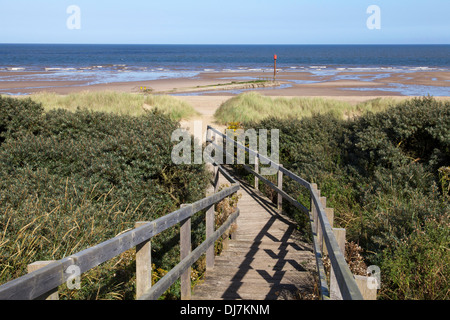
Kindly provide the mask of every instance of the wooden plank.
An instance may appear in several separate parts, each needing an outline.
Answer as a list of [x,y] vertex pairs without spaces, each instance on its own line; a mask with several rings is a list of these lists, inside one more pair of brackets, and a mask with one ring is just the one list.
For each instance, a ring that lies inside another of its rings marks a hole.
[[[204,282],[196,286],[193,291],[193,299],[199,300],[207,298],[212,300],[233,299],[277,299],[282,298],[293,299],[298,289],[303,290],[314,287],[314,278],[311,271],[315,268],[315,257],[309,244],[304,243],[297,238],[298,234],[294,222],[282,213],[277,211],[276,205],[271,202],[268,198],[258,192],[254,192],[253,183],[246,185],[241,188],[242,197],[238,203],[241,213],[238,220],[239,229],[236,233],[236,240],[230,241],[229,248],[216,257],[215,267],[213,271],[206,273]],[[290,296],[288,292],[293,292]]]
[[[30,273],[42,268],[56,261],[52,260],[49,260],[51,261],[37,261],[33,263],[28,265],[27,268],[28,273]],[[59,300],[58,287],[57,287],[52,290],[36,298],[35,300]]]
[[[277,177],[277,183],[278,189],[283,190],[283,175],[282,171],[278,170]],[[277,204],[278,210],[282,211],[282,200],[283,198],[281,194],[279,193],[278,192],[277,200]],[[282,168],[282,165],[280,164],[279,168]]]
[[[320,249],[323,253],[323,248],[322,243],[323,245],[323,233],[322,226],[320,220],[321,219],[317,219],[316,227],[316,231],[319,247],[320,245]],[[326,206],[326,197],[320,197],[319,198],[323,207],[325,208]],[[319,197],[320,195],[320,190],[318,190],[318,191]]]
[[364,300],[377,300],[377,291],[376,287],[371,287],[368,285],[369,279],[370,278],[366,276],[354,275],[357,284],[363,296]]
[[[255,158],[255,168],[254,172],[259,174],[259,160],[257,156],[253,157]],[[255,182],[254,183],[254,188],[257,190],[259,190],[259,180],[257,175],[254,175]]]
[[214,168],[214,180],[213,185],[214,189],[214,193],[216,193],[218,192],[219,184],[219,169],[222,167],[218,165],[215,165]]
[[241,186],[237,183],[231,185],[231,187],[229,187],[218,192],[206,198],[200,200],[191,204],[193,212],[195,213],[208,208],[210,206],[219,202],[225,198],[233,194],[238,191],[239,191],[240,187]]
[[258,177],[261,181],[274,190],[284,198],[287,200],[296,207],[306,214],[310,214],[307,208],[287,194],[287,193],[282,190],[281,190],[270,181],[264,177],[254,172],[251,168],[246,165],[243,165],[244,168],[251,173]]
[[[180,261],[186,258],[191,252],[191,218],[187,218],[180,223]],[[190,279],[191,273],[191,267],[188,267],[181,275],[181,300],[189,300],[191,297],[191,283]],[[187,206],[184,203],[181,207]]]
[[52,263],[48,265],[21,277],[6,283],[0,286],[0,300],[32,300],[52,290],[56,287],[64,283],[68,278],[68,275],[64,273],[68,266],[75,264],[71,259],[66,258]]
[[32,300],[64,283],[70,275],[64,272],[70,265],[77,265],[83,273],[146,241],[152,237],[177,224],[189,217],[193,214],[206,208],[213,204],[238,191],[240,187],[238,183],[209,197],[199,200],[188,207],[177,210],[140,227],[121,234],[116,237],[55,262],[43,268],[9,282],[0,286],[0,300],[6,300],[10,299],[19,300]]
[[149,290],[138,299],[140,300],[155,300],[159,297],[180,277],[182,273],[201,257],[202,254],[206,251],[209,246],[214,245],[214,243],[230,226],[237,218],[239,215],[239,208],[234,213],[230,215],[226,222],[219,228],[214,232],[213,236],[207,239],[200,245],[195,249],[176,266],[171,270],[161,279]]
[[[319,288],[322,300],[325,300],[329,298],[329,291],[327,278],[325,270],[323,263],[323,254],[321,250],[319,245],[315,227],[313,221],[313,214],[311,211],[310,217],[311,223],[310,223],[312,231],[313,241],[313,249],[315,256],[316,264],[316,268],[318,273],[319,283]],[[315,207],[314,203],[312,203],[312,207]]]
[[[330,299],[333,300],[342,300],[343,298],[339,288],[339,285],[336,278],[334,269],[332,264],[330,272]],[[343,254],[345,251],[345,240],[346,234],[345,229],[341,228],[333,228],[333,231],[337,240],[339,248]]]
[[[296,175],[290,171],[284,168],[279,168],[279,164],[274,162],[270,159],[266,157],[261,155],[256,151],[250,149],[242,145],[243,144],[236,143],[237,147],[242,149],[246,151],[252,156],[256,157],[263,160],[266,163],[271,165],[274,169],[282,171],[282,173],[286,175],[295,181],[299,183],[310,190],[311,186],[309,182]],[[228,138],[228,137],[219,131],[212,127],[208,126],[208,129],[226,139]],[[220,146],[215,145],[219,148]]]
[[[314,234],[317,234],[318,222],[318,214],[317,209],[315,205],[313,197],[311,192],[310,200],[311,216],[312,229]],[[318,190],[318,188],[317,184],[313,183],[312,185],[311,183],[311,190],[314,190],[320,197],[320,190]]]
[[[269,158],[259,154],[258,152],[246,147],[239,143],[235,142],[237,147],[248,152],[250,156],[253,156],[258,158],[264,162],[264,163],[272,165],[271,166],[271,167],[277,170],[281,170],[284,174],[288,176],[292,179],[296,181],[305,187],[309,189],[311,188],[310,183],[288,170],[284,168],[279,169],[279,164],[273,161]],[[208,130],[209,129],[218,135],[225,139],[229,139],[228,137],[219,131],[212,127],[208,126]],[[220,148],[220,146],[216,145],[215,146]]]
[[[221,174],[232,184],[238,184],[238,182],[225,170],[222,166],[218,166],[218,169]],[[218,183],[215,185],[217,189],[218,189],[219,185]],[[216,193],[217,191],[217,190],[215,191]]]
[[[150,239],[141,243],[136,246],[136,298],[138,298],[146,291],[151,288],[152,282],[152,273],[151,250],[151,241]],[[135,222],[135,228],[148,224],[148,222]]]
[[331,226],[330,225],[316,191],[312,190],[311,193],[312,194],[314,203],[317,209],[320,222],[323,227],[325,244],[326,244],[331,263],[335,269],[336,276],[343,299],[348,300],[362,300],[363,298],[341,251],[339,247]]
[[[324,208],[327,205],[322,205],[318,194],[318,190],[314,190],[311,184],[267,158],[248,148],[237,143],[237,147],[246,150],[249,154],[263,160],[288,176],[310,190],[311,194],[311,199],[312,217],[310,217],[314,234],[319,236],[317,244],[320,245],[322,242],[321,238],[323,237],[325,244],[330,256],[330,260],[336,271],[336,278],[339,284],[342,295],[346,299],[362,299],[362,296],[359,290],[347,264],[339,248],[332,229],[326,216]],[[208,126],[213,131],[225,139],[229,139],[227,137],[212,127]],[[279,193],[283,192],[273,185],[267,184]],[[245,168],[257,176],[257,173],[248,168]],[[286,199],[290,200],[291,198],[285,194]],[[320,247],[316,249],[320,251]],[[262,180],[260,176],[257,177]],[[317,217],[313,216],[317,214]]]
[[[215,214],[214,205],[213,205],[207,210],[206,215],[206,238],[207,238],[211,237],[214,232],[215,218]],[[212,246],[207,249],[206,254],[206,266],[207,270],[209,270],[214,268],[214,261],[215,257],[214,250],[214,246]]]
[[[334,224],[334,209],[332,208],[325,208],[325,212],[328,220],[331,226],[335,225]],[[326,246],[323,240],[323,238],[321,244],[321,249],[326,256],[328,253]]]

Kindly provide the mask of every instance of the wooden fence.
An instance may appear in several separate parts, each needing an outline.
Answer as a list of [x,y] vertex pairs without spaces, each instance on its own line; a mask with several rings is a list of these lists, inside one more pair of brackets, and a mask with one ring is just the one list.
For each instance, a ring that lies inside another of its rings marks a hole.
[[[337,300],[342,299],[349,300],[376,299],[376,289],[370,289],[368,285],[369,277],[353,275],[345,259],[345,229],[339,228],[333,228],[334,210],[326,207],[326,198],[321,196],[316,184],[310,183],[285,168],[280,164],[276,163],[269,158],[237,142],[232,138],[211,127],[207,126],[209,141],[219,150],[230,157],[235,157],[225,151],[224,142],[220,143],[216,137],[221,137],[225,143],[230,143],[245,151],[255,159],[255,170],[245,164],[243,165],[246,170],[255,176],[255,188],[258,189],[259,181],[261,181],[278,193],[277,202],[279,210],[282,206],[282,199],[285,199],[309,217],[313,238],[313,244],[316,261],[321,298]],[[283,191],[283,176],[287,176],[304,187],[310,192],[310,211],[302,204]],[[277,170],[277,185],[258,173],[261,160],[266,164]],[[329,258],[331,264],[329,281],[325,270],[323,260],[325,255]]]
[[[178,210],[150,222],[136,222],[135,228],[97,245],[57,261],[41,261],[30,265],[28,274],[11,281],[0,286],[0,300],[9,300],[58,299],[57,287],[69,281],[73,273],[67,271],[76,266],[80,275],[136,246],[136,298],[142,300],[158,299],[178,278],[181,278],[181,299],[189,299],[191,294],[190,267],[206,252],[206,266],[207,270],[214,266],[214,242],[226,232],[239,216],[239,209],[230,215],[225,223],[214,231],[214,205],[240,190],[240,185],[218,164],[214,162],[214,193],[194,203],[184,205]],[[367,277],[360,277],[355,280],[344,258],[345,230],[332,227],[332,209],[326,208],[326,199],[320,196],[320,192],[315,184],[311,184],[268,158],[234,141],[237,147],[243,149],[256,159],[255,171],[246,165],[244,167],[255,176],[255,187],[257,188],[260,180],[278,193],[278,208],[282,207],[282,199],[285,199],[309,216],[313,237],[313,243],[319,280],[320,291],[322,299],[363,299],[362,292],[366,297],[373,296],[373,291],[367,291]],[[180,223],[180,262],[152,287],[151,282],[152,272],[151,265],[151,238],[167,229],[175,226]],[[283,178],[284,174],[309,190],[311,197],[311,211],[282,190]],[[206,209],[206,240],[195,249],[191,251],[191,216]],[[277,186],[257,172],[260,159],[277,169]],[[222,147],[210,136],[217,135],[226,140],[230,138],[208,125],[208,142],[220,150]],[[331,274],[329,285],[323,264],[324,251],[331,261]],[[221,173],[232,185],[218,192],[218,179]]]
[[[150,222],[137,222],[135,228],[97,245],[57,261],[40,261],[29,265],[28,274],[6,283],[0,286],[0,300],[24,300],[45,299],[50,300],[58,298],[57,287],[71,280],[74,265],[81,274],[111,259],[136,246],[136,298],[143,300],[157,299],[179,278],[181,278],[181,299],[189,299],[191,294],[190,267],[206,252],[206,268],[211,268],[214,264],[214,242],[229,229],[232,223],[236,221],[239,214],[239,209],[230,215],[221,227],[214,231],[214,205],[237,192],[241,186],[220,166],[215,166],[213,184],[215,193],[191,204],[183,205],[180,209]],[[152,287],[151,282],[152,272],[151,261],[151,238],[167,229],[175,226],[180,223],[180,263],[171,270]],[[206,240],[191,252],[191,215],[206,209]],[[223,174],[232,185],[218,192],[218,174]]]

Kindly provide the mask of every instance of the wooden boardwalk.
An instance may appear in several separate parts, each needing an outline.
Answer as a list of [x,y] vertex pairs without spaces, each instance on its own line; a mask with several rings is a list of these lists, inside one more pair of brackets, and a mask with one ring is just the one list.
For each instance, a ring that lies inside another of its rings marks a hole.
[[[195,287],[192,296],[192,300],[262,300],[297,299],[301,296],[299,292],[311,292],[314,285],[315,258],[313,253],[312,246],[301,241],[295,226],[291,220],[277,210],[276,206],[267,198],[246,183],[234,176],[241,184],[241,192],[242,196],[238,204],[240,215],[237,221],[238,227],[234,240],[230,240],[228,247],[216,258],[214,268],[206,272],[204,281]],[[218,183],[226,183],[221,178]]]

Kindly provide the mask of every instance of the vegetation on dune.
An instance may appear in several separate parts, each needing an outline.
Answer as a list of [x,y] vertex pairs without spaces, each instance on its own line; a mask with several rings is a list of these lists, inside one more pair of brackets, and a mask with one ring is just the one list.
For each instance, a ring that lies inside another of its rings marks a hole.
[[73,93],[66,95],[60,95],[53,93],[38,93],[31,96],[34,101],[41,103],[46,111],[60,108],[72,111],[76,111],[80,107],[95,111],[102,112],[113,113],[122,115],[139,116],[146,114],[146,110],[158,110],[176,121],[198,115],[198,112],[188,103],[172,96],[164,95],[147,95],[110,91],[84,91],[86,92]]
[[188,119],[192,117],[201,115],[189,104],[185,101],[173,97],[168,95],[150,95],[145,97],[145,104],[152,110],[157,110],[163,113],[169,115],[173,119],[177,121],[184,119]]
[[[57,260],[111,238],[132,227],[136,221],[150,221],[177,209],[183,203],[190,203],[204,197],[208,174],[203,165],[175,165],[171,160],[172,142],[168,133],[178,128],[179,124],[160,112],[147,112],[139,117],[79,109],[73,112],[61,109],[45,111],[41,105],[29,99],[0,98],[0,284],[25,274],[27,264],[40,260]],[[63,290],[60,296],[78,299],[104,299],[133,298],[135,273],[134,250],[131,250],[82,276],[82,290]],[[155,237],[152,242],[153,255],[152,260],[157,274],[170,269],[179,261],[178,228],[174,227]],[[203,216],[199,214],[193,218],[193,246],[201,242],[204,236]],[[176,285],[166,294],[166,298],[179,296]]]
[[[335,208],[335,226],[347,228],[347,240],[362,246],[365,263],[380,266],[383,285],[379,297],[385,299],[448,299],[450,292],[448,280],[450,276],[450,204],[449,200],[450,180],[450,102],[440,102],[430,97],[404,101],[384,111],[375,113],[369,112],[357,118],[345,121],[333,114],[316,114],[310,117],[299,119],[268,118],[264,120],[246,123],[247,128],[280,129],[280,162],[288,169],[309,181],[317,183],[323,195],[327,197],[327,206]],[[305,204],[309,203],[308,191],[287,178],[283,187]],[[289,207],[289,211],[305,231],[309,230],[308,221],[301,213]]]
[[[26,265],[35,261],[59,259],[108,239],[134,226],[134,222],[151,220],[174,210],[182,203],[192,202],[204,196],[208,176],[203,165],[173,165],[170,157],[173,144],[168,133],[179,127],[175,119],[185,116],[180,114],[171,97],[132,95],[126,94],[122,104],[122,94],[86,93],[84,98],[39,93],[31,99],[0,98],[0,284],[26,273]],[[351,248],[362,255],[367,265],[373,264],[381,267],[381,288],[379,297],[383,299],[449,299],[450,269],[450,102],[441,102],[429,97],[407,100],[400,103],[378,99],[354,106],[338,101],[319,99],[274,99],[251,93],[235,97],[224,103],[215,115],[220,121],[242,123],[245,128],[280,129],[280,162],[288,169],[309,181],[317,183],[329,206],[335,208],[335,226],[346,228]],[[62,289],[61,298],[84,299],[133,299],[135,290],[134,285],[135,251],[130,250],[99,267],[95,268],[82,276],[82,290]],[[152,239],[152,257],[155,281],[160,278],[179,261],[178,228],[172,228]],[[305,189],[289,179],[285,179],[283,188],[308,207],[309,195]],[[201,212],[193,217],[193,247],[204,238],[204,217]],[[286,203],[285,207],[307,236],[310,228],[304,215]],[[217,224],[226,216],[237,200],[232,198],[218,206]],[[179,298],[179,282],[166,293],[165,298]],[[108,95],[116,109],[100,109],[106,98],[102,94]],[[204,267],[204,261],[199,261],[194,268],[195,278]],[[143,107],[144,103],[158,108],[146,112]],[[223,119],[224,114],[232,114],[232,120]],[[162,105],[173,107],[164,112]],[[220,242],[215,249],[220,251]]]
[[307,98],[297,97],[293,98],[279,97],[273,98],[253,92],[238,95],[226,101],[216,110],[215,115],[216,119],[221,123],[259,121],[275,116],[282,119],[298,118],[298,119],[311,116],[318,113],[322,114],[331,113],[335,115],[339,118],[351,118],[369,111],[376,112],[384,110],[392,103],[392,100],[384,98],[371,100],[355,105],[342,101],[317,97],[313,98]]

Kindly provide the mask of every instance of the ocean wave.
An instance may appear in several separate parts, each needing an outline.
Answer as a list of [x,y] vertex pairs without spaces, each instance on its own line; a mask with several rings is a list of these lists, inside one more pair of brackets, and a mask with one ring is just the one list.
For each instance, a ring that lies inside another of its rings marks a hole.
[[424,66],[421,66],[417,67],[410,67],[409,70],[416,71],[428,71],[437,70],[437,68]]
[[26,69],[23,67],[7,67],[6,69],[9,71],[23,71]]
[[76,68],[68,67],[46,67],[43,69],[47,72],[52,71],[74,71],[78,70]]

